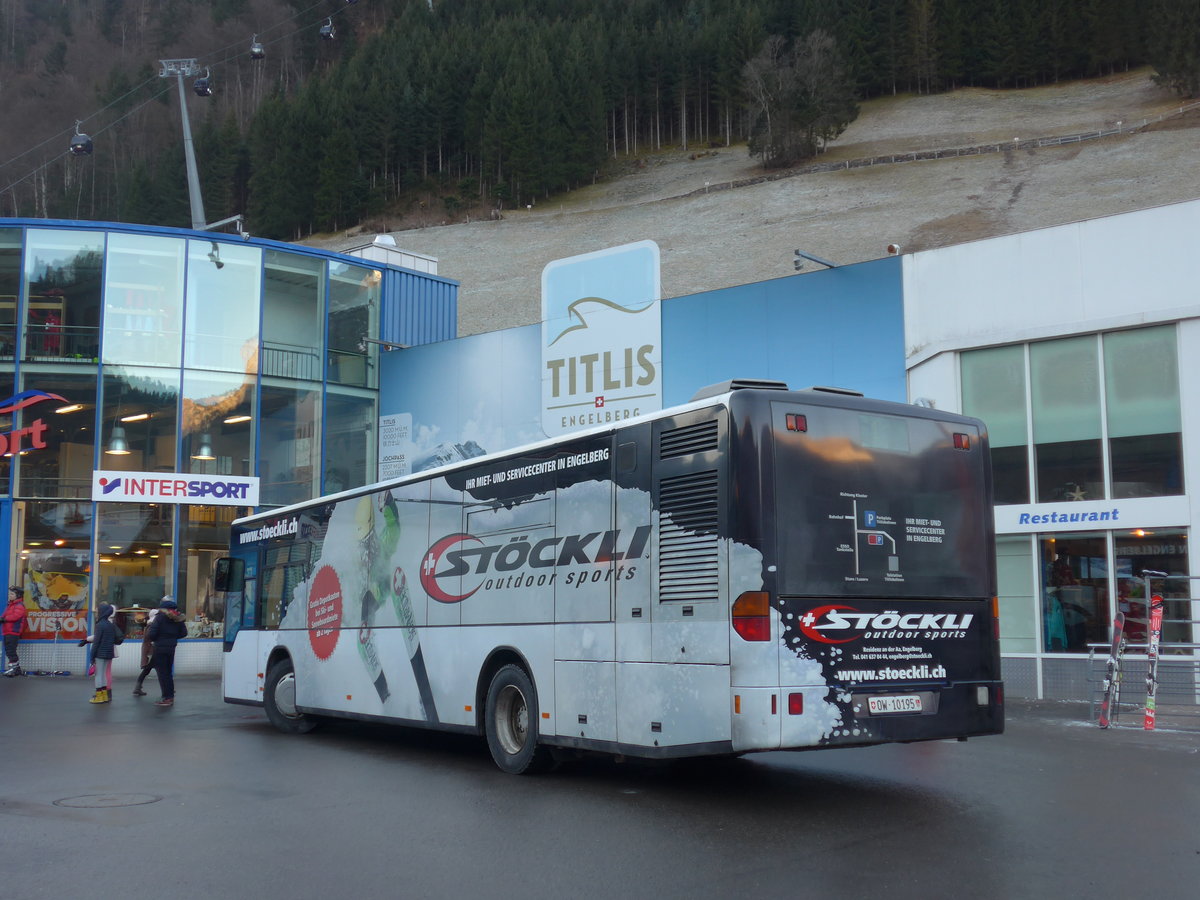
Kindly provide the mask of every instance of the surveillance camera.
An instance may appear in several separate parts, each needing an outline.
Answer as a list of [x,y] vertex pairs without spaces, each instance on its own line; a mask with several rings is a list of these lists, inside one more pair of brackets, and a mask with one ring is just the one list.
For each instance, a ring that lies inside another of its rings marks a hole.
[[896,255],[900,254],[901,250],[900,244],[892,243],[886,247],[888,255]]

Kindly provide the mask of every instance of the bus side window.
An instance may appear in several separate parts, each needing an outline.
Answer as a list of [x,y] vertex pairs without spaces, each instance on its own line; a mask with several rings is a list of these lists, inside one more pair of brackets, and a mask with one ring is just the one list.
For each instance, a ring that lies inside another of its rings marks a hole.
[[617,458],[617,469],[618,473],[629,473],[635,471],[637,467],[637,446],[636,442],[626,442],[618,445]]
[[296,586],[304,580],[304,567],[298,563],[283,563],[266,569],[263,574],[259,608],[258,627],[268,630],[278,629],[284,617]]

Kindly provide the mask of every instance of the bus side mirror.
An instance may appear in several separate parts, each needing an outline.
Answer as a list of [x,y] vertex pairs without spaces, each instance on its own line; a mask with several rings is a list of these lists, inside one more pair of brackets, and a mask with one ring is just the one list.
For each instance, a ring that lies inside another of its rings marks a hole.
[[216,561],[214,576],[214,590],[218,592],[235,593],[243,591],[244,587],[244,574],[245,566],[242,560],[230,558],[221,558]]

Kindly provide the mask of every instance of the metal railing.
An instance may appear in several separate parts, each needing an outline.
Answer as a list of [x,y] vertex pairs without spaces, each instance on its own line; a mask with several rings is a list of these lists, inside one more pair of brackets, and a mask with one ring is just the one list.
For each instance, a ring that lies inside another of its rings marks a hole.
[[321,354],[312,348],[280,343],[263,341],[261,367],[263,375],[310,381],[320,381],[322,377]]
[[[30,323],[26,329],[23,359],[27,360],[93,363],[98,361],[100,328],[90,326],[43,325]],[[0,348],[0,355],[12,356],[11,347]]]

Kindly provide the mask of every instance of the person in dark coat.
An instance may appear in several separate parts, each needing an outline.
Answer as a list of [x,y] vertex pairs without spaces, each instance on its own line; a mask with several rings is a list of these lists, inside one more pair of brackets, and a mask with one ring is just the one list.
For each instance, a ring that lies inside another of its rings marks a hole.
[[[145,696],[146,692],[143,688],[144,681],[154,667],[153,658],[153,645],[148,636],[149,629],[159,614],[159,608],[151,609],[146,620],[141,649],[141,668],[133,692],[133,696]],[[169,595],[165,595],[160,602],[174,599]]]
[[159,602],[159,613],[146,631],[145,639],[153,644],[152,662],[158,678],[162,696],[154,705],[168,707],[173,705],[175,693],[173,675],[173,664],[177,641],[187,636],[187,628],[184,615],[180,613],[174,600],[168,597]]
[[27,617],[23,588],[16,586],[9,587],[7,607],[0,616],[2,620],[3,648],[8,664],[3,674],[8,677],[14,677],[22,674],[17,648]]
[[98,704],[111,702],[112,663],[117,654],[116,646],[123,638],[123,634],[112,620],[115,609],[110,603],[102,603],[98,610],[93,633],[79,642],[79,646],[92,645],[91,655],[95,669],[95,693],[89,702]]

